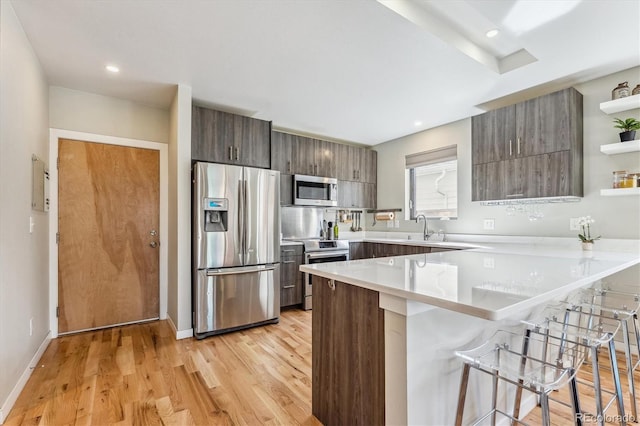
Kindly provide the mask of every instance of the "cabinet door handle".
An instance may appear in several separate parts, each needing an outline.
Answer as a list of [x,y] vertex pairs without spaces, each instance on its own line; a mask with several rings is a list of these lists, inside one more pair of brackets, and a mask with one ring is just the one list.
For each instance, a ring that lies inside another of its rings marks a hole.
[[336,287],[335,280],[332,279],[328,281],[328,285],[331,290],[334,291],[335,291]]
[[360,170],[358,170],[357,173],[357,179],[359,180],[361,179]]
[[296,261],[294,260],[290,261],[284,261],[282,262],[286,264],[291,263],[296,263]]
[[296,251],[294,250],[282,250],[282,253],[293,253]]
[[518,194],[512,194],[506,195],[507,198],[511,198],[522,197],[525,195],[521,193],[516,193]]
[[509,156],[512,156],[513,153],[512,150],[513,152],[512,147],[512,140],[509,140]]
[[317,164],[314,164],[314,174],[317,175]]
[[233,147],[231,146],[229,146],[229,154],[228,159],[231,160],[233,159]]
[[290,285],[286,286],[281,287],[284,289],[295,288],[295,285]]
[[521,139],[519,136],[517,139],[517,154],[520,155],[521,151]]
[[235,147],[235,160],[238,161],[239,159],[239,148],[237,147]]
[[355,181],[356,177],[356,171],[357,170],[353,169],[353,178]]
[[287,170],[290,174],[291,172],[291,161],[287,161]]

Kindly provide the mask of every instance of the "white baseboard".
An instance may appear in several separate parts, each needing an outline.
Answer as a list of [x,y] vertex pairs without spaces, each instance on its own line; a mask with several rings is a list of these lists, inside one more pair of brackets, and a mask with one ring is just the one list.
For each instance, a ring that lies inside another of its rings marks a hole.
[[167,319],[170,326],[172,330],[176,337],[176,340],[179,340],[187,338],[193,337],[193,330],[192,328],[184,330],[177,330],[177,329],[172,319],[169,315],[167,315]]
[[37,364],[51,341],[51,331],[49,331],[45,337],[45,338],[32,358],[27,367],[12,390],[7,398],[0,407],[0,425],[4,423],[6,414],[8,415],[27,382]]

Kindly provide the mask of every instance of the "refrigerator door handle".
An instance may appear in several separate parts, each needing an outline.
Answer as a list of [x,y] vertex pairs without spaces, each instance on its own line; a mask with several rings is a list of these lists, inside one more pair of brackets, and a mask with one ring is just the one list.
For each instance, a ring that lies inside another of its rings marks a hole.
[[243,188],[242,187],[243,199],[243,249],[244,259],[243,263],[249,263],[250,257],[248,252],[249,250],[247,239],[247,229],[249,228],[248,221],[249,220],[248,213],[249,215],[247,204],[247,183],[246,176],[245,174],[242,182]]
[[207,276],[218,276],[227,275],[242,274],[260,272],[264,272],[274,270],[277,266],[275,263],[270,265],[265,265],[245,267],[237,267],[221,270],[217,269],[211,270],[207,270],[206,273]]
[[245,215],[244,211],[245,207],[244,203],[245,201],[244,193],[243,178],[238,181],[238,233],[238,237],[239,247],[237,247],[238,251],[239,251],[241,263],[244,264],[245,262]]

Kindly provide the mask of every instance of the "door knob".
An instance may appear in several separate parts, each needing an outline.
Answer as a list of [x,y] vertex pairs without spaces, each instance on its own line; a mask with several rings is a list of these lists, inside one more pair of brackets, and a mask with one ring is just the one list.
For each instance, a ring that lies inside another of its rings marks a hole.
[[153,241],[149,243],[150,247],[155,248],[158,246],[158,242],[154,241]]
[[153,236],[157,236],[158,234],[156,230],[154,229],[150,231],[150,235]]

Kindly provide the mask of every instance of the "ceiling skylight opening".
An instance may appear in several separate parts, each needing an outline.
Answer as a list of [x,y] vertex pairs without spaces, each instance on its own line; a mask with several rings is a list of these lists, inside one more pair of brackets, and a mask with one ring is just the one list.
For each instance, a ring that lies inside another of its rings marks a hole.
[[538,1],[518,0],[509,11],[503,22],[505,28],[507,28],[516,35],[524,33],[541,26],[558,18],[568,13],[580,4],[583,0],[561,0],[544,2],[544,4]]
[[486,37],[491,38],[492,38],[498,35],[499,34],[499,30],[497,29],[492,29],[486,32]]
[[105,68],[106,70],[111,73],[119,73],[120,71],[119,67],[115,65],[111,64],[109,64],[105,66]]

